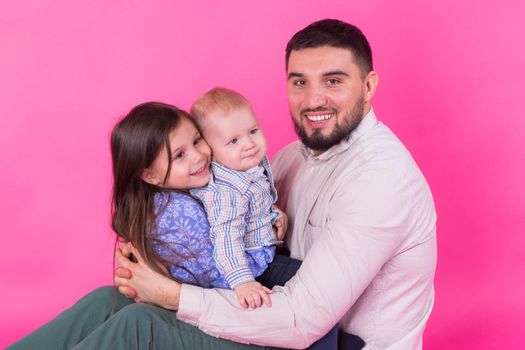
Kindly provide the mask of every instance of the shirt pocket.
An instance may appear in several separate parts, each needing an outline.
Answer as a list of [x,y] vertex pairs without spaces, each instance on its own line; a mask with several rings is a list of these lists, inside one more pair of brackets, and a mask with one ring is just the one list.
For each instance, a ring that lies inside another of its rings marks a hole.
[[305,240],[304,246],[305,248],[305,252],[306,254],[318,238],[319,239],[323,231],[323,226],[319,225],[320,226],[314,225],[312,224],[310,220],[309,219],[305,227],[304,241]]

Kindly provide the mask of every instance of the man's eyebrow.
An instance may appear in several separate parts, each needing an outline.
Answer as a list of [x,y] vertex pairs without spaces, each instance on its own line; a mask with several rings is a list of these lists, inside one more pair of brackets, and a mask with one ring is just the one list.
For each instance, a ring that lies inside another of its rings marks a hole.
[[349,74],[343,71],[339,70],[334,70],[336,71],[331,71],[324,73],[323,72],[323,76],[340,76],[344,76],[349,77]]
[[288,81],[289,80],[293,78],[300,78],[304,77],[304,74],[295,72],[290,72],[287,77]]
[[[323,77],[332,76],[342,76],[349,77],[349,74],[344,71],[340,70],[336,70],[332,71],[329,71],[322,74]],[[288,75],[287,79],[289,80],[295,78],[303,78],[304,76],[304,74],[296,72],[290,72]]]

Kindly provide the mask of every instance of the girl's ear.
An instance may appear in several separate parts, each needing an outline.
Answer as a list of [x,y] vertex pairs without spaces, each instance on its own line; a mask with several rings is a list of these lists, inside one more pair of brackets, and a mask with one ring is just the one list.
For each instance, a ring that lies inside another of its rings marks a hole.
[[147,183],[158,186],[162,183],[161,182],[158,178],[155,172],[149,168],[147,168],[143,170],[142,174],[141,179]]

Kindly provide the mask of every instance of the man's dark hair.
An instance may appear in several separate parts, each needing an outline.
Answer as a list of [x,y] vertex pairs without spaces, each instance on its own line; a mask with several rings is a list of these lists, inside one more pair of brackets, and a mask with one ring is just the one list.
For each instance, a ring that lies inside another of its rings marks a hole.
[[291,38],[286,47],[286,68],[288,68],[289,57],[292,51],[296,51],[308,48],[317,48],[323,46],[330,46],[349,50],[352,54],[356,64],[359,66],[363,78],[373,69],[372,54],[369,43],[365,36],[360,29],[353,25],[336,19],[324,19],[313,23],[298,32]]

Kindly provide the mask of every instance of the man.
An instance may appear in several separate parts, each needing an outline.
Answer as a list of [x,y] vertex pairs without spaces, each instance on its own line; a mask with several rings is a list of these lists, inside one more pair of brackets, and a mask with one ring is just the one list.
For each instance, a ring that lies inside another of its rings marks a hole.
[[[147,346],[178,349],[242,349],[251,347],[217,338],[225,338],[239,342],[291,348],[306,348],[320,338],[339,322],[342,331],[359,336],[365,343],[365,349],[421,349],[423,331],[433,305],[433,278],[436,264],[435,209],[428,185],[409,153],[388,128],[378,121],[371,106],[378,79],[373,69],[370,46],[361,31],[354,26],[337,20],[321,20],[301,30],[288,43],[286,53],[289,107],[296,130],[301,140],[291,144],[277,154],[272,165],[279,196],[279,205],[290,217],[287,242],[292,257],[304,260],[297,274],[283,287],[275,287],[271,296],[272,307],[245,310],[238,305],[235,295],[230,290],[206,289],[177,283],[151,270],[130,244],[115,252],[119,267],[115,281],[121,293],[138,301],[154,304],[178,313],[141,303],[131,305],[120,297],[115,306],[122,309],[107,321],[107,315],[93,310],[111,305],[111,288],[93,292],[59,317],[63,322],[49,325],[58,335],[61,325],[80,324],[79,318],[89,319],[85,328],[93,333],[75,348],[126,348]],[[98,327],[98,322],[91,321],[94,313],[105,326]],[[132,252],[139,262],[135,263],[127,258]]]
[[[433,279],[436,262],[435,211],[431,193],[423,176],[407,150],[388,128],[378,121],[371,106],[378,79],[373,67],[370,47],[364,35],[355,26],[336,20],[323,20],[312,24],[296,34],[289,42],[286,51],[289,106],[294,124],[301,141],[293,143],[277,154],[272,164],[279,196],[279,204],[290,217],[287,241],[292,257],[304,260],[296,276],[283,287],[276,287],[271,297],[273,307],[250,312],[233,307],[234,296],[219,290],[207,290],[183,284],[179,294],[171,292],[152,300],[171,309],[178,309],[178,319],[197,326],[205,332],[237,341],[293,348],[306,347],[318,339],[339,321],[343,331],[357,335],[365,341],[367,349],[421,349],[422,334],[433,305]],[[133,293],[133,284],[119,279],[122,293]]]

